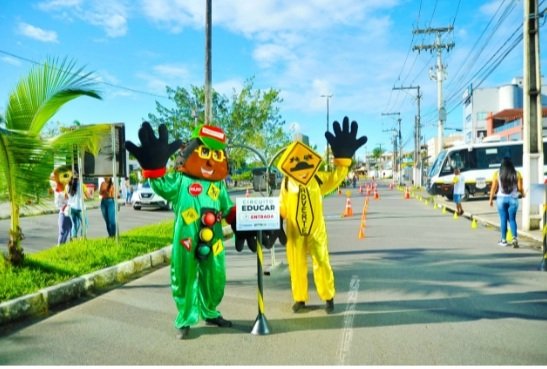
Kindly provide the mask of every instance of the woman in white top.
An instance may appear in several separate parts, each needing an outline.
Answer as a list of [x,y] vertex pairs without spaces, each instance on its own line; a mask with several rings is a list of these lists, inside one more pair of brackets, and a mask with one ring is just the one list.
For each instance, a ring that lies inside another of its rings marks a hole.
[[79,182],[78,178],[74,177],[69,184],[68,193],[68,204],[70,208],[70,215],[72,222],[72,229],[71,234],[72,238],[78,237],[78,233],[83,237],[83,228],[81,227],[83,219],[82,216],[82,211],[84,204],[79,187]]

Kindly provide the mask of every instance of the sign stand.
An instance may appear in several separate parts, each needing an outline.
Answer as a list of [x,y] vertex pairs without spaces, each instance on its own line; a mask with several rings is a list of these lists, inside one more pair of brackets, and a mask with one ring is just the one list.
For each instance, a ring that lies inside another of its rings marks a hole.
[[238,197],[236,200],[236,225],[238,231],[257,231],[257,247],[256,252],[257,256],[258,314],[253,327],[251,333],[255,335],[266,335],[270,333],[270,329],[264,313],[263,284],[263,251],[261,242],[263,230],[274,230],[279,229],[280,225],[279,208],[279,199],[275,197],[249,198],[242,198]]
[[257,271],[258,293],[258,315],[256,319],[253,327],[251,333],[255,335],[266,335],[270,333],[270,331],[267,320],[264,313],[263,288],[263,273],[262,268],[263,259],[262,246],[260,240],[262,237],[262,231],[258,231],[257,254]]

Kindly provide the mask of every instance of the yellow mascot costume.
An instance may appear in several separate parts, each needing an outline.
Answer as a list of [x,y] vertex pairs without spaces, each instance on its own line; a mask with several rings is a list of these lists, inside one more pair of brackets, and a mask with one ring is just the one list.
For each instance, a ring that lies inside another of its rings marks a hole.
[[327,232],[323,214],[322,198],[336,189],[346,177],[356,150],[367,142],[367,137],[363,136],[357,139],[358,124],[353,120],[350,125],[348,117],[344,117],[342,127],[336,120],[333,124],[333,133],[326,132],[325,136],[332,149],[334,168],[333,172],[318,172],[321,161],[321,157],[310,148],[301,142],[295,142],[288,146],[278,163],[278,167],[285,175],[281,186],[280,197],[280,210],[282,218],[286,220],[286,249],[291,281],[291,286],[294,303],[292,310],[298,312],[305,308],[305,304],[308,300],[307,255],[311,255],[313,266],[314,281],[319,297],[326,302],[326,312],[330,314],[334,311],[335,284],[333,271],[329,259]]

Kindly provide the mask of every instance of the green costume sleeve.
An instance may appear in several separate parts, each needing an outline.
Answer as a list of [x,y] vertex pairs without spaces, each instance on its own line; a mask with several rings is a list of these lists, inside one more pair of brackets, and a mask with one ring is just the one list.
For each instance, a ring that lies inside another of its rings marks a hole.
[[160,178],[150,179],[151,186],[155,193],[162,197],[168,201],[174,203],[178,203],[178,197],[179,191],[181,187],[181,183],[183,178],[178,172],[171,172]]
[[224,215],[224,217],[229,213],[231,209],[234,205],[228,193],[225,182],[223,180],[220,184],[221,189],[219,199],[220,205],[219,203],[220,210]]

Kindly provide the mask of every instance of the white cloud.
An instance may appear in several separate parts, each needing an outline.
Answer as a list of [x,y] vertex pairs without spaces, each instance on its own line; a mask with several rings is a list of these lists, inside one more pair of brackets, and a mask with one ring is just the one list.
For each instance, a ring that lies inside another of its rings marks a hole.
[[226,96],[232,96],[233,92],[239,93],[242,89],[244,85],[243,81],[239,79],[229,79],[223,81],[217,82],[213,81],[213,89],[217,92]]
[[185,66],[172,64],[160,64],[162,65],[157,65],[153,67],[154,72],[166,77],[173,78],[178,78],[179,80],[183,80],[188,78],[190,74]]
[[4,56],[0,58],[0,60],[1,60],[5,63],[15,66],[21,66],[22,64],[22,62],[20,60],[10,56]]
[[189,26],[203,26],[204,23],[205,3],[200,1],[168,0],[141,0],[142,11],[145,16],[162,28],[166,28],[175,33],[181,32],[184,27]]
[[63,8],[67,8],[76,7],[80,5],[83,1],[84,0],[46,0],[48,1],[43,1],[38,3],[38,8],[46,11],[62,9]]
[[112,38],[124,36],[127,32],[127,28],[128,8],[125,0],[111,0],[107,1],[99,0],[51,0],[39,3],[38,7],[44,11],[52,13],[68,21],[83,21],[92,25],[97,26],[103,29],[107,36]]
[[141,72],[137,74],[137,77],[142,80],[146,81],[147,89],[149,92],[162,95],[165,95],[165,89],[167,85],[174,88],[178,86],[186,86],[190,84],[196,84],[192,75],[184,65],[178,64],[159,64],[154,66],[153,66],[149,72]]
[[55,31],[49,31],[32,25],[21,21],[18,25],[18,32],[23,35],[30,38],[43,42],[58,43],[57,34]]
[[493,0],[483,5],[479,8],[480,12],[487,16],[493,16],[501,5],[503,5],[501,3],[505,1],[503,0]]

